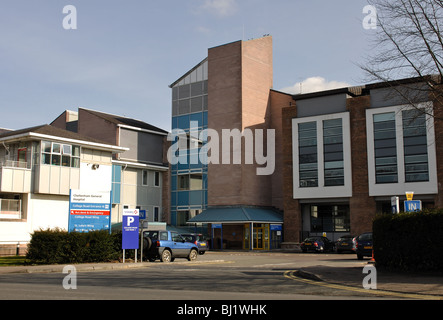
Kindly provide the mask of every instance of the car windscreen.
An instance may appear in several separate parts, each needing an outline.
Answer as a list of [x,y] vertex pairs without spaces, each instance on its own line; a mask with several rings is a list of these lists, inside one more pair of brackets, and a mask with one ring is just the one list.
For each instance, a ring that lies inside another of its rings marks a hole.
[[371,241],[372,239],[372,234],[368,234],[370,233],[366,234],[363,234],[359,236],[359,240],[362,241]]

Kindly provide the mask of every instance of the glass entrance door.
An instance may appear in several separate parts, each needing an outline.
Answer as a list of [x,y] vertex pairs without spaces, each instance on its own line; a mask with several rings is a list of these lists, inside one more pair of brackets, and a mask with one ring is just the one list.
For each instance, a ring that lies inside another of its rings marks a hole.
[[[243,248],[251,250],[269,250],[270,246],[270,237],[269,224],[254,224],[253,227],[249,224],[244,224],[244,235]],[[252,239],[251,236],[251,228],[252,230]]]
[[254,227],[254,234],[253,232],[254,237],[253,242],[254,246],[253,249],[257,249],[260,250],[264,249],[263,240],[263,227]]

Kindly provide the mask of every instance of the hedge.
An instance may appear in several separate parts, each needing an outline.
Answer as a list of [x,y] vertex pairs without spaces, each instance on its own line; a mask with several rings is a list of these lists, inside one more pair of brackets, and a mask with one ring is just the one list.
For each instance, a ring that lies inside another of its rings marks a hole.
[[107,262],[119,259],[121,255],[121,233],[114,233],[110,234],[109,231],[94,231],[86,233],[72,232],[71,233],[58,229],[39,230],[33,233],[27,252],[26,259],[32,264],[62,264],[75,263],[98,262]]
[[409,271],[443,271],[443,210],[433,210],[426,210],[421,212],[380,215],[376,217],[373,223],[373,240],[374,256],[377,266],[383,267],[390,270]]

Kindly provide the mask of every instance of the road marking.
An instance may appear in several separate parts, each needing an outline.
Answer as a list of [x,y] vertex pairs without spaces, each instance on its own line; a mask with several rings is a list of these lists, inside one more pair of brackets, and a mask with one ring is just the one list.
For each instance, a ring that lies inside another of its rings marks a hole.
[[288,263],[269,264],[265,264],[257,265],[252,266],[252,268],[271,267],[274,267],[286,265],[294,265],[294,262],[290,262]]
[[313,285],[321,286],[335,289],[344,290],[362,293],[386,296],[392,296],[402,298],[413,299],[436,300],[443,300],[443,297],[421,294],[405,293],[397,292],[382,290],[378,290],[367,289],[349,286],[330,283],[321,281],[317,281],[298,277],[296,274],[297,270],[289,270],[284,272],[284,277],[293,280],[300,282],[307,283]]

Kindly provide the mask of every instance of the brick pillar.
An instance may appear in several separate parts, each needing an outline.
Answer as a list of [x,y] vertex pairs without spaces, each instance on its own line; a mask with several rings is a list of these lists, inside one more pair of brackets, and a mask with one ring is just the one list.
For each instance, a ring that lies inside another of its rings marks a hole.
[[293,199],[293,169],[292,146],[292,119],[296,117],[297,112],[296,107],[293,106],[282,109],[282,133],[283,163],[283,186],[284,208],[284,242],[301,242],[300,236],[302,229],[302,222],[301,207],[298,200]]
[[350,113],[351,154],[352,156],[352,186],[353,192],[349,202],[350,208],[350,223],[351,233],[355,235],[365,232],[372,231],[372,222],[376,213],[376,203],[374,198],[369,196],[367,152],[366,117],[366,109],[370,107],[370,96],[360,96],[362,97],[351,98],[347,100],[347,109]]

